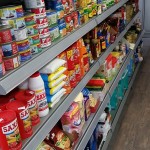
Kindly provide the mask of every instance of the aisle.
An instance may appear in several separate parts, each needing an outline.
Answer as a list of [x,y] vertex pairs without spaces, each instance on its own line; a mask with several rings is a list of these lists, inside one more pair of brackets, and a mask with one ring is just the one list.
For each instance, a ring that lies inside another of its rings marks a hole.
[[121,119],[119,130],[118,128],[117,137],[116,135],[113,139],[112,144],[109,145],[108,150],[150,150],[150,50],[149,50],[146,56],[144,61],[141,66],[138,74],[135,80],[132,91],[125,106],[125,108],[124,112],[122,116],[122,121]]

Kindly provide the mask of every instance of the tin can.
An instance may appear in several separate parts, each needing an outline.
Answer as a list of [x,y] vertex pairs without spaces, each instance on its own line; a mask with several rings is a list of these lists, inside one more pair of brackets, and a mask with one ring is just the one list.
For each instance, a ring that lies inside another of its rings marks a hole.
[[35,35],[29,36],[28,39],[29,39],[30,45],[32,45],[40,43],[40,41],[39,34],[37,34]]
[[36,8],[45,6],[44,0],[24,0],[26,8]]
[[20,133],[17,119],[16,114],[14,111],[10,110],[6,110],[1,112],[0,113],[0,135],[1,139],[0,141],[0,145],[3,150],[14,150],[12,149],[18,150],[22,149],[22,145]]
[[31,136],[33,132],[32,130],[32,126],[30,114],[29,109],[27,105],[27,102],[23,101],[11,101],[13,102],[9,102],[6,106],[6,109],[15,111],[17,118],[20,132],[22,140],[23,139],[25,139]]
[[3,19],[1,20],[2,24],[8,25],[12,26],[14,30],[18,30],[23,28],[27,26],[26,25],[25,22],[24,17],[19,17],[21,18],[7,19]]
[[4,76],[6,72],[5,69],[4,63],[2,61],[0,64],[0,78]]
[[12,35],[11,31],[12,27],[8,25],[1,25],[0,28],[0,44],[7,43],[11,42],[13,39],[12,40]]
[[41,47],[43,48],[47,47],[51,45],[51,41],[50,36],[46,36],[48,37],[42,38],[40,39],[41,43]]
[[29,39],[24,39],[26,40],[18,41],[17,44],[19,52],[26,50],[30,48],[30,44]]
[[27,37],[27,31],[26,27],[24,28],[19,30],[15,30],[14,32],[14,36],[16,41],[21,41],[27,39],[28,35]]
[[31,50],[31,53],[34,54],[40,53],[42,51],[41,44],[42,43],[37,43],[39,44],[35,44],[30,46]]
[[24,15],[24,14],[23,10],[22,5],[15,6],[13,5],[9,5],[5,7],[1,7],[0,10],[0,18],[3,19],[9,19],[23,17]]
[[38,27],[36,23],[35,25],[27,26],[27,32],[28,36],[29,36],[33,35],[38,34]]
[[15,41],[14,41],[0,45],[2,46],[2,49],[4,57],[8,57],[14,55],[18,53],[18,50],[17,45]]
[[32,56],[31,51],[32,50],[28,49],[27,50],[19,52],[20,56],[20,61],[23,62],[28,60],[31,59]]
[[26,13],[25,14],[24,18],[25,20],[26,26],[34,25],[36,22],[35,18],[35,14],[33,13],[28,13],[30,12]]
[[38,18],[45,17],[46,15],[46,11],[45,7],[41,7],[39,8],[31,8],[31,12],[34,13],[35,13],[35,17]]
[[55,41],[56,40],[60,37],[60,33],[59,28],[57,25],[56,27],[50,28],[50,33],[51,41]]
[[15,98],[16,100],[21,101],[26,101],[28,106],[31,118],[31,121],[33,126],[38,124],[40,121],[39,115],[38,112],[38,105],[36,99],[35,92],[30,90],[23,90],[19,91],[17,94],[16,92]]
[[50,32],[48,27],[43,28],[39,29],[39,36],[40,38],[44,38],[48,36],[50,36]]
[[47,10],[46,13],[48,20],[49,27],[56,26],[57,24],[58,19],[57,12],[55,11],[51,11]]
[[20,66],[20,57],[17,53],[16,55],[14,55],[10,57],[5,57],[3,58],[4,64],[6,71],[15,69],[16,68]]
[[36,21],[38,28],[38,29],[48,27],[48,21],[47,17],[43,17],[41,18],[37,18]]

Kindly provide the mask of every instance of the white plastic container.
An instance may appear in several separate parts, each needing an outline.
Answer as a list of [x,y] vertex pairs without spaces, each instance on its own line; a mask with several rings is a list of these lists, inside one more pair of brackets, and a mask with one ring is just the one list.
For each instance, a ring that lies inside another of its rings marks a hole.
[[36,72],[36,73],[32,75],[29,79],[29,89],[35,91],[35,93],[38,105],[39,115],[41,117],[42,117],[46,116],[49,112],[49,111],[46,95],[44,85],[44,83],[41,77],[39,72]]

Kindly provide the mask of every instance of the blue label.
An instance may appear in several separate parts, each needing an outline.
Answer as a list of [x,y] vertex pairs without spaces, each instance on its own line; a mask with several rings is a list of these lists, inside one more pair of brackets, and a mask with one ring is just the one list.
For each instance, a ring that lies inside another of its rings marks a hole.
[[27,55],[29,56],[20,56],[21,60],[21,62],[27,61],[27,60],[31,59],[31,55]]
[[12,51],[12,47],[11,44],[7,44],[9,45],[2,45],[2,50],[5,57],[13,55]]
[[19,53],[21,51],[22,51],[26,50],[30,48],[30,45],[28,44],[24,46],[18,46]]

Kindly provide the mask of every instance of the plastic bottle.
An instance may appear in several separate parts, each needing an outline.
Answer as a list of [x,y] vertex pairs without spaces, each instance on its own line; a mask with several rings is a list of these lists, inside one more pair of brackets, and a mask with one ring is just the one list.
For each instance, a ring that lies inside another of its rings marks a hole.
[[26,80],[19,85],[18,88],[21,90],[28,90],[28,79]]
[[38,105],[39,115],[41,117],[42,117],[46,116],[49,112],[49,110],[47,102],[45,90],[44,83],[41,77],[39,72],[37,72],[33,74],[29,79],[29,89],[35,91],[35,93]]

